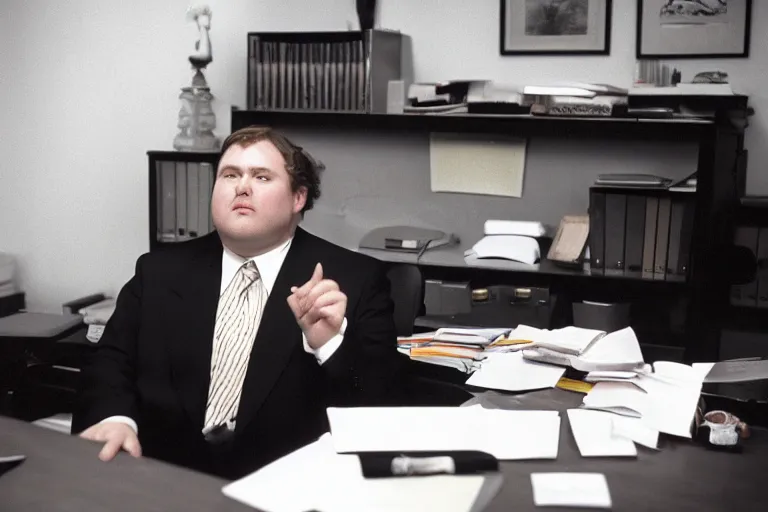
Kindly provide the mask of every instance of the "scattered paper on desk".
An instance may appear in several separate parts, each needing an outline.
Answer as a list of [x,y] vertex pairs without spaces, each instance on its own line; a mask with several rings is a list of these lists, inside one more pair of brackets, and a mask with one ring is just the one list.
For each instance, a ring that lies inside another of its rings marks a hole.
[[755,381],[768,379],[768,360],[745,360],[737,361],[723,361],[715,363],[706,363],[694,364],[694,368],[700,370],[700,373],[704,373],[704,382],[709,383],[730,383]]
[[605,476],[599,473],[534,473],[530,475],[533,490],[534,504],[538,506],[563,506],[584,507],[611,508],[612,504],[610,493]]
[[467,380],[465,384],[484,388],[511,391],[521,391],[550,388],[554,388],[565,372],[566,368],[524,360],[522,352],[497,352],[487,354],[486,358],[478,363],[479,367]]
[[700,393],[701,387],[693,382],[680,383],[650,375],[639,375],[630,382],[598,382],[583,400],[584,407],[612,412],[642,419],[642,423],[650,429],[680,437],[691,438],[691,426],[694,419]]
[[634,331],[631,326],[611,333],[596,341],[577,358],[572,359],[572,365],[575,369],[588,372],[600,370],[613,370],[624,371],[631,370],[636,367],[641,367],[645,364],[639,342]]
[[522,197],[526,149],[526,139],[497,136],[463,134],[431,133],[430,145],[431,188],[433,192],[452,192],[517,197]]
[[620,456],[627,456],[634,457],[638,455],[634,442],[627,438],[615,435],[613,425],[613,414],[607,412],[582,409],[569,409],[567,412],[571,430],[581,455],[585,457]]
[[556,459],[559,447],[560,417],[558,411],[528,411],[493,409],[486,409],[480,406],[467,407],[381,407],[327,408],[334,447],[338,453],[347,453],[381,451],[431,451],[476,450],[487,452],[500,460]]
[[488,489],[485,483],[499,474],[488,477],[477,475],[443,475],[406,478],[401,477],[364,479],[357,456],[335,454],[330,434],[326,434],[317,441],[299,449],[253,473],[222,488],[222,492],[229,497],[265,512],[304,512],[310,510],[319,510],[325,512],[355,512],[366,511],[381,512],[397,510],[419,512],[430,509],[463,512],[470,512],[478,499],[489,499],[480,495],[497,492],[501,482],[499,478],[496,489]]
[[614,414],[612,417],[613,435],[629,439],[638,444],[654,449],[658,449],[658,442],[659,432],[646,425],[641,418],[635,418]]

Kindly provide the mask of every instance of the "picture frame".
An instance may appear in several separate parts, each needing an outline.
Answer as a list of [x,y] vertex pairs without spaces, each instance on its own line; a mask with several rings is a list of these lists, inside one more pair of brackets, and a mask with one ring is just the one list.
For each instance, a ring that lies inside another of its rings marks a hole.
[[500,0],[500,21],[499,50],[501,55],[610,55],[612,6],[612,0]]
[[637,0],[636,58],[641,59],[700,59],[723,58],[744,58],[749,56],[752,4],[752,0],[699,0],[695,2],[678,0]]

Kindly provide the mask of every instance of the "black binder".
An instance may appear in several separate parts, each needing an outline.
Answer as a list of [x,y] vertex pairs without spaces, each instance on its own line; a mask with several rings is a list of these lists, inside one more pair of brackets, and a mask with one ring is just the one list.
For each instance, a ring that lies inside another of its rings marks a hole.
[[625,273],[641,275],[642,270],[643,248],[645,229],[646,205],[646,196],[640,195],[627,195],[626,222],[625,245]]
[[693,197],[686,197],[683,201],[683,218],[681,228],[679,254],[677,260],[677,266],[676,273],[680,277],[686,280],[690,266],[690,257],[695,215],[695,201]]
[[664,280],[666,276],[667,264],[667,255],[669,236],[671,209],[671,197],[663,197],[659,199],[659,206],[657,224],[656,249],[655,252],[654,273],[653,278],[657,280]]
[[677,281],[682,280],[682,276],[677,273],[679,266],[680,251],[682,230],[685,211],[685,202],[680,198],[672,198],[669,231],[669,244],[667,254],[666,279],[672,281]]
[[610,273],[615,274],[623,274],[625,266],[624,253],[624,249],[626,210],[626,204],[627,196],[623,194],[608,193],[605,199],[605,268],[606,274]]
[[646,197],[646,213],[644,239],[642,266],[642,277],[645,279],[652,279],[654,271],[654,264],[656,240],[656,233],[658,213],[659,197]]
[[592,272],[600,273],[604,270],[605,247],[605,206],[606,194],[600,191],[590,190],[590,197],[589,215],[590,219],[589,245],[590,253],[590,267]]

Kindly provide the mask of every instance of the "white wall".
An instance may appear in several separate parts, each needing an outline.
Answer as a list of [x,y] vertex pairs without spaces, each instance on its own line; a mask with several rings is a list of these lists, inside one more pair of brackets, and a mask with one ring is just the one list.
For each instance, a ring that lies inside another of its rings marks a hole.
[[[186,57],[192,52],[197,30],[183,19],[188,2],[179,0],[116,2],[81,0],[66,3],[52,0],[3,0],[0,16],[0,250],[15,254],[20,260],[20,280],[31,310],[58,310],[62,302],[97,290],[115,294],[132,273],[135,260],[148,246],[146,150],[170,148],[175,132],[178,88],[189,83],[191,73]],[[404,31],[413,38],[415,79],[435,80],[459,77],[482,77],[520,83],[567,79],[629,85],[634,67],[635,1],[615,0],[611,56],[603,57],[502,57],[498,55],[498,0],[380,0],[380,26]],[[353,0],[211,0],[214,59],[206,74],[218,102],[219,135],[228,133],[228,105],[245,105],[246,57],[246,32],[264,30],[339,30],[356,23]],[[768,177],[762,169],[768,160],[768,145],[764,144],[768,121],[762,111],[768,106],[765,77],[768,66],[768,4],[754,1],[751,59],[675,63],[687,77],[700,70],[717,68],[729,72],[736,90],[749,94],[757,113],[747,134],[750,153],[749,192],[768,194]]]

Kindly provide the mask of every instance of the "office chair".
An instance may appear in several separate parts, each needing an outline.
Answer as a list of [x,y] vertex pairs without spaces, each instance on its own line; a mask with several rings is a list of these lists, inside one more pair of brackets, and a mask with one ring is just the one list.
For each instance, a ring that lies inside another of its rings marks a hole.
[[[459,405],[472,397],[470,393],[463,389],[459,383],[467,378],[455,370],[409,360],[405,374],[405,396],[403,405],[412,406],[454,406]],[[394,320],[398,336],[409,336],[413,334],[416,317],[424,314],[424,284],[421,272],[417,266],[409,264],[394,264],[389,269],[387,274],[391,285],[391,296],[394,303]]]
[[423,299],[424,295],[424,285],[421,272],[416,265],[406,264],[393,264],[387,272],[391,287],[391,297],[394,303],[394,320],[398,336],[409,336],[413,334],[415,318],[423,313],[424,307]]

